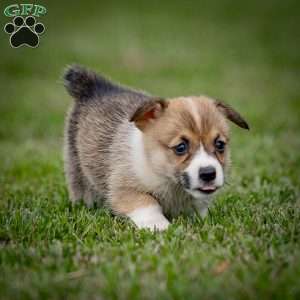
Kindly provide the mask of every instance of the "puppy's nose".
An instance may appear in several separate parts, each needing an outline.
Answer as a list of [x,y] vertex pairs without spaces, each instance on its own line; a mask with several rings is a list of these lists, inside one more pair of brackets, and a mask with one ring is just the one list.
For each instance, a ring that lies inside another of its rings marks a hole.
[[199,178],[205,182],[208,182],[214,180],[216,177],[216,170],[213,166],[209,166],[207,167],[203,167],[199,169]]

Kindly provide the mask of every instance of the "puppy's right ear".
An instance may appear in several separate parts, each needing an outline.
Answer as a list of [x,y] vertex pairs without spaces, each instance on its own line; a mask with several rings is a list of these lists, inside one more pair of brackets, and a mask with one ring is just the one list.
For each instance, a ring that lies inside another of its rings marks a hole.
[[155,98],[146,103],[136,111],[130,121],[135,123],[136,127],[143,131],[148,125],[152,123],[161,116],[167,107],[169,103],[161,98]]

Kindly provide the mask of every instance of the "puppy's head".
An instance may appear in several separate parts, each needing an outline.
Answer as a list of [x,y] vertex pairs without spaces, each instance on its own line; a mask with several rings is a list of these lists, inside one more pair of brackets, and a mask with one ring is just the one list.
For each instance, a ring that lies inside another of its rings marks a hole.
[[202,97],[185,97],[167,100],[155,99],[139,109],[131,119],[139,129],[143,132],[143,136],[146,158],[154,173],[158,176],[166,178],[180,185],[190,194],[196,198],[202,198],[217,191],[224,183],[225,179],[225,172],[229,162],[229,128],[226,120],[230,120],[242,128],[249,129],[248,125],[244,119],[232,108],[220,101],[201,96]]

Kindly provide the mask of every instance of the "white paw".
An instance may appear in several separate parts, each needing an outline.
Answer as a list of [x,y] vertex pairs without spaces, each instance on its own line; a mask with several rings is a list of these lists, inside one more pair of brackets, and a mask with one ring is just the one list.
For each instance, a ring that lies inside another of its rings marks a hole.
[[135,222],[136,226],[140,229],[144,228],[149,229],[152,231],[162,231],[167,229],[169,225],[169,221],[163,216],[162,217],[159,221],[158,219],[153,220],[149,220],[139,221]]
[[170,223],[169,222],[162,213],[162,208],[158,205],[154,205],[146,207],[143,208],[139,208],[127,215],[136,225],[139,229],[144,228],[150,229],[152,231],[159,230],[157,231],[162,231],[168,228],[168,227]]

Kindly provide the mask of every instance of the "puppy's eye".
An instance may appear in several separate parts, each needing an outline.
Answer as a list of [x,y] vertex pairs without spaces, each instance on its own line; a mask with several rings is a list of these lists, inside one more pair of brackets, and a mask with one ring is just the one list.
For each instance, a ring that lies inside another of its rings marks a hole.
[[189,146],[188,141],[182,141],[182,142],[173,148],[176,155],[180,155],[178,156],[186,154],[188,151]]
[[224,141],[217,139],[215,142],[215,148],[218,152],[223,153],[225,151],[226,143]]

